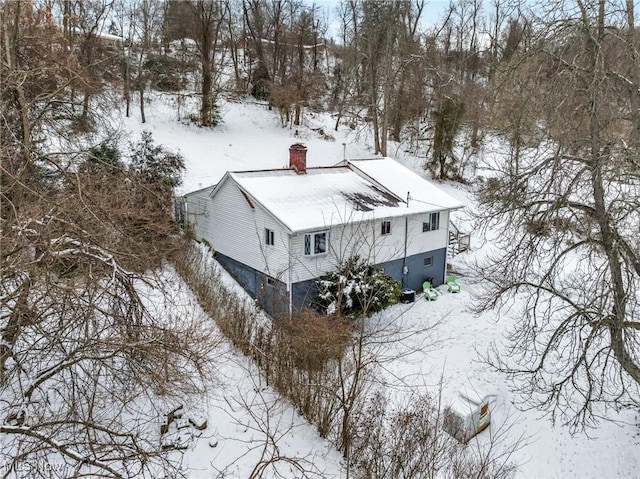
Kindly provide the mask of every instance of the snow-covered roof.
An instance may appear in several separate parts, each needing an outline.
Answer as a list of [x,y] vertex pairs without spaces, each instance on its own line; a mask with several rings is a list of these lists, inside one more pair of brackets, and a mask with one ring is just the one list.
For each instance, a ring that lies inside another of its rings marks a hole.
[[[387,218],[459,208],[463,205],[429,182],[389,158],[350,162],[343,166],[316,168],[307,168],[306,174],[298,174],[292,169],[271,170],[227,173],[243,191],[261,205],[292,232],[299,232],[376,218]],[[411,194],[407,206],[407,192]]]
[[409,203],[417,201],[432,206],[432,210],[455,209],[463,207],[464,205],[435,185],[403,166],[392,158],[385,157],[376,159],[354,160],[348,160],[348,164],[354,169],[385,188],[397,196],[406,200],[409,193]]
[[[95,31],[97,32],[93,32],[94,36],[103,40],[109,41],[120,42],[124,41],[123,37],[105,32]],[[81,35],[85,33],[83,30],[75,26],[72,31],[76,34]]]
[[211,194],[212,191],[216,188],[217,184],[216,184],[205,187],[202,187],[197,190],[191,191],[182,196],[186,198],[197,196],[203,196],[205,197]]
[[123,37],[116,35],[104,32],[101,32],[97,34],[98,37],[104,40],[114,41],[118,42],[122,42],[124,41]]

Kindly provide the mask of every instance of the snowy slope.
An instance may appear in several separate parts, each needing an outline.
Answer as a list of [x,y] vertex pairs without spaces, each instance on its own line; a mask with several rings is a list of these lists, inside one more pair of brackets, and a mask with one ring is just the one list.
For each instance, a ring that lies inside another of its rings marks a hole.
[[[335,133],[329,125],[311,123],[312,128],[324,128],[324,133],[335,137],[335,141],[325,140],[320,133],[307,128],[298,130],[282,128],[277,113],[269,110],[266,104],[252,102],[234,103],[225,103],[221,106],[223,123],[213,129],[204,129],[192,124],[184,124],[177,121],[177,110],[170,96],[155,96],[147,108],[147,122],[141,125],[136,116],[123,120],[123,126],[137,138],[142,130],[150,130],[157,142],[179,152],[185,157],[187,170],[181,190],[186,193],[215,184],[220,180],[226,171],[239,171],[259,169],[288,167],[290,145],[297,142],[304,142],[308,148],[307,167],[332,166],[343,159],[344,132]],[[369,149],[358,144],[349,143],[346,147],[347,157],[374,157]]]
[[[222,477],[227,478],[249,478],[254,469],[264,462],[272,462],[258,478],[299,477],[299,471],[286,461],[277,459],[284,457],[302,466],[310,478],[343,478],[341,454],[329,442],[320,438],[315,429],[299,416],[291,405],[263,382],[256,365],[240,353],[220,334],[220,341],[213,353],[215,376],[211,378],[209,393],[202,404],[184,404],[183,417],[173,423],[164,439],[179,437],[178,444],[187,448],[183,451],[172,453],[183,471],[188,471],[188,477],[193,479]],[[200,318],[209,321],[188,288],[172,268],[167,268],[163,275],[166,284],[165,293],[171,295],[167,304],[171,304],[177,317]],[[221,278],[228,288],[248,301],[253,301],[227,274]],[[200,431],[188,425],[188,418],[200,423],[206,419],[207,427]],[[149,308],[162,315],[163,301],[152,301]]]
[[[587,435],[570,436],[568,430],[535,411],[519,412],[513,404],[515,400],[503,375],[490,371],[478,359],[492,340],[500,341],[509,317],[498,318],[491,313],[476,318],[467,311],[475,287],[460,276],[462,292],[456,296],[445,292],[434,302],[418,301],[411,305],[396,305],[385,313],[390,318],[412,326],[445,318],[435,331],[441,341],[435,351],[419,351],[389,366],[389,380],[399,395],[408,394],[406,385],[416,390],[435,388],[441,376],[445,377],[444,394],[453,397],[461,387],[469,384],[497,396],[492,429],[507,424],[511,438],[528,437],[514,459],[520,464],[521,477],[561,477],[565,478],[640,477],[640,418],[628,412],[618,417],[619,423],[605,422]],[[324,140],[319,132],[303,127],[298,130],[283,129],[277,116],[263,105],[251,103],[224,103],[222,110],[223,124],[211,130],[176,122],[176,109],[168,97],[155,97],[148,107],[147,124],[141,125],[136,117],[123,121],[123,127],[136,136],[144,129],[151,131],[157,142],[179,151],[185,156],[187,168],[182,191],[187,192],[216,183],[226,171],[284,167],[288,163],[288,145],[302,141],[308,146],[308,166],[333,165],[343,158],[343,141],[348,158],[373,157],[371,149],[356,141],[357,133],[350,130],[332,131],[333,119],[326,114],[310,118],[308,125],[336,137],[334,141]],[[248,439],[260,437],[251,428],[236,425],[247,417],[238,404],[211,397],[210,424],[216,424],[210,432],[224,439],[214,449],[203,439],[185,458],[199,469],[192,477],[211,477],[211,472],[229,466],[229,477],[245,477],[256,456],[230,463],[249,449]],[[286,423],[296,424],[283,441],[289,451],[312,460],[324,477],[340,477],[339,454],[330,451],[326,442],[321,440],[285,407],[280,415]],[[225,364],[222,394],[232,398],[242,394],[248,401],[269,402],[276,398],[273,392],[257,393],[250,364],[243,358],[235,357],[231,351]],[[492,245],[479,248],[480,238],[472,238],[474,250],[455,259],[455,266],[464,273],[466,263]],[[449,194],[473,207],[473,194],[458,184],[443,185]],[[400,156],[399,161],[419,173],[421,160],[390,150],[389,156]],[[467,212],[456,212],[454,221],[465,229],[471,228]],[[398,386],[397,377],[403,378],[404,386]],[[421,338],[414,339],[418,345]]]

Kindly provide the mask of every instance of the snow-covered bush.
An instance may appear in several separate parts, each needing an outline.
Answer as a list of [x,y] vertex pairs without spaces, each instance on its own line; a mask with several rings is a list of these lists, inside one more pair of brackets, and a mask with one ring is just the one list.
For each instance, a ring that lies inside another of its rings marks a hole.
[[337,271],[327,273],[317,279],[318,293],[315,304],[327,314],[335,314],[356,317],[362,315],[368,316],[383,309],[397,301],[400,291],[400,286],[396,281],[379,268],[363,260],[358,256],[354,256],[339,266]]

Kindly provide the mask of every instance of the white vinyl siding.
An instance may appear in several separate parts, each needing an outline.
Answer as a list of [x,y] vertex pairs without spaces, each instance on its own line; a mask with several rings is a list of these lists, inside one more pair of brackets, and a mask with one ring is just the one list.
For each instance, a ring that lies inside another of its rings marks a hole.
[[407,256],[413,255],[428,251],[438,250],[447,246],[448,238],[448,231],[449,211],[441,211],[439,214],[439,228],[435,230],[424,232],[424,228],[423,223],[424,215],[416,215],[409,217],[408,228]]
[[[289,263],[288,252],[288,234],[284,227],[259,205],[253,202],[253,209],[233,179],[229,178],[223,183],[211,202],[212,219],[206,238],[216,251],[277,279],[284,280]],[[268,228],[273,234],[274,245],[265,245],[265,232]]]
[[[305,254],[306,246],[311,247],[311,239],[305,246],[305,238],[309,233],[303,233],[292,236],[292,282],[309,280],[335,269],[337,264],[355,254],[368,261],[375,263],[381,263],[402,258],[404,253],[405,240],[405,217],[396,217],[383,220],[390,222],[390,234],[381,235],[381,221],[377,220],[333,227],[329,229],[329,250],[327,254],[313,256]],[[408,218],[407,224],[408,228],[407,255],[445,247],[444,239],[447,234],[439,234],[444,231],[422,233],[422,215],[418,214]]]
[[205,239],[209,242],[208,233],[212,227],[212,218],[211,201],[209,196],[214,187],[212,186],[185,195],[185,220],[188,225],[192,229],[196,239],[199,240]]
[[[305,244],[306,238],[310,240],[309,235],[302,233],[300,234],[295,234],[291,236],[291,266],[292,264],[291,278],[292,282],[298,282],[316,278],[324,273],[334,269],[336,262],[336,258],[333,252],[333,242],[327,254],[313,255],[305,255],[305,251],[308,251]],[[309,248],[313,247],[309,244]]]

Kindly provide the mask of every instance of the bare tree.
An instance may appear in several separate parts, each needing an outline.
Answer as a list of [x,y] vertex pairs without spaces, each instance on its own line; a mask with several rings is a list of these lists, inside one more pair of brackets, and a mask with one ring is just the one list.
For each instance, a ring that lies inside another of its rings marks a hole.
[[296,416],[290,404],[283,398],[279,397],[264,387],[260,378],[255,378],[262,373],[248,368],[247,373],[253,380],[253,391],[249,392],[238,389],[237,394],[231,399],[225,399],[230,410],[232,418],[242,427],[252,431],[255,435],[252,439],[246,442],[246,452],[239,456],[234,462],[219,472],[221,478],[225,477],[226,471],[238,461],[245,460],[251,454],[258,454],[258,460],[253,460],[254,464],[247,477],[251,479],[256,479],[273,475],[277,477],[287,477],[291,475],[304,479],[310,479],[326,477],[326,473],[309,456],[293,455],[284,451],[284,444],[288,437],[297,426],[296,422],[303,420]]
[[400,31],[400,11],[405,2],[364,2],[361,6],[363,12],[361,29],[363,50],[361,55],[363,60],[363,72],[366,83],[367,92],[368,112],[374,135],[374,148],[376,153],[387,154],[388,133],[391,119],[389,113],[394,82],[397,70],[395,66],[397,41]]
[[[51,11],[25,2],[8,2],[2,5],[2,119],[0,157],[1,190],[0,253],[0,349],[1,455],[10,473],[30,464],[30,471],[43,477],[63,467],[63,476],[94,475],[129,477],[177,472],[177,466],[161,448],[156,421],[169,401],[197,396],[206,386],[205,376],[212,374],[210,348],[214,343],[207,323],[187,320],[189,313],[165,314],[173,308],[160,277],[152,274],[180,243],[176,226],[171,219],[169,203],[172,183],[181,170],[181,161],[164,162],[164,175],[158,176],[154,150],[131,170],[122,162],[116,136],[109,144],[69,151],[66,147],[69,134],[57,136],[55,151],[46,140],[68,128],[75,120],[70,109],[72,82],[82,78],[82,65],[74,62],[52,20]],[[164,312],[153,309],[166,300]]]
[[437,177],[443,180],[454,175],[456,158],[454,152],[454,148],[456,144],[456,138],[460,132],[465,111],[465,103],[456,95],[450,95],[446,93],[441,88],[436,107],[432,110],[431,114],[433,121],[433,138],[432,161],[438,172]]
[[421,24],[425,2],[377,2],[345,1],[340,4],[341,30],[344,45],[337,46],[337,55],[340,61],[335,67],[332,91],[332,101],[338,110],[336,130],[345,113],[350,119],[351,126],[364,119],[369,123],[373,134],[373,143],[376,153],[387,154],[388,141],[402,141],[403,130],[409,122],[422,118],[427,108],[427,93],[424,81],[425,53],[421,40]]
[[325,88],[323,75],[318,67],[318,48],[320,40],[319,35],[323,27],[315,6],[308,7],[296,0],[284,0],[272,1],[256,0],[244,2],[243,6],[248,32],[249,50],[256,60],[252,68],[252,93],[256,98],[269,100],[270,106],[275,106],[280,113],[283,126],[301,125],[303,109],[314,102],[318,105]]
[[226,23],[225,27],[227,32],[229,54],[233,65],[235,82],[235,88],[238,93],[246,94],[247,92],[249,78],[246,69],[246,38],[243,30],[244,24],[244,14],[239,1],[225,0],[224,5],[226,12],[224,16]]
[[640,378],[639,333],[640,251],[635,237],[640,223],[640,179],[636,149],[631,148],[633,131],[622,112],[629,111],[629,91],[616,87],[620,69],[628,67],[623,59],[626,46],[619,44],[616,26],[626,23],[617,10],[608,8],[607,2],[578,2],[572,11],[550,1],[545,19],[536,24],[537,51],[519,59],[521,63],[536,63],[542,85],[535,100],[545,107],[543,119],[550,139],[521,157],[517,175],[505,164],[502,175],[486,183],[484,224],[498,232],[500,252],[478,272],[487,289],[479,310],[500,306],[515,299],[522,305],[522,314],[509,333],[511,348],[503,355],[493,358],[493,364],[514,378],[528,405],[546,409],[555,417],[570,424],[574,430],[588,426],[605,413],[600,405],[622,408],[640,404]]
[[154,0],[140,0],[139,3],[130,4],[132,28],[133,28],[132,45],[129,45],[129,50],[135,52],[135,66],[136,76],[134,83],[138,91],[138,97],[141,119],[142,124],[146,122],[145,109],[145,94],[150,74],[148,67],[150,55],[158,33],[160,29],[160,20],[162,11],[160,3]]
[[[167,186],[152,180],[147,168],[126,173],[110,147],[93,150],[76,173],[68,173],[52,154],[47,161],[58,170],[55,180],[29,184],[32,196],[27,204],[10,199],[15,217],[3,216],[0,303],[0,397],[3,413],[0,437],[5,462],[18,469],[23,462],[38,466],[42,473],[61,464],[68,470],[64,475],[105,474],[114,477],[154,476],[177,469],[160,445],[159,419],[168,403],[185,400],[202,393],[212,372],[211,348],[216,344],[210,326],[191,311],[171,311],[174,306],[160,278],[148,272],[158,267],[176,237],[164,195],[155,196]],[[131,214],[140,207],[146,214]],[[164,302],[164,308],[156,309],[155,304]]]
[[188,4],[190,8],[190,16],[191,22],[189,30],[194,35],[200,59],[201,73],[201,92],[200,125],[205,126],[213,126],[217,123],[216,112],[216,77],[218,61],[215,54],[221,54],[218,50],[218,46],[222,44],[222,35],[225,24],[225,16],[228,12],[221,2],[213,0],[189,0]]
[[622,71],[621,79],[625,82],[629,91],[629,99],[631,114],[631,119],[634,129],[633,146],[640,149],[640,56],[638,35],[635,20],[635,4],[633,0],[626,0],[625,8],[626,18],[626,25],[623,25],[621,29],[625,34],[623,44],[627,52],[628,65],[628,69]]
[[75,84],[82,93],[82,109],[77,125],[81,131],[87,131],[92,129],[91,118],[91,100],[102,88],[101,75],[106,69],[105,62],[112,62],[116,56],[115,52],[109,51],[105,46],[101,38],[106,26],[105,24],[112,10],[113,2],[108,0],[103,0],[94,2],[73,2],[71,11],[72,25],[70,33],[74,38],[75,45],[73,51],[77,55],[81,69],[79,69],[79,77]]

